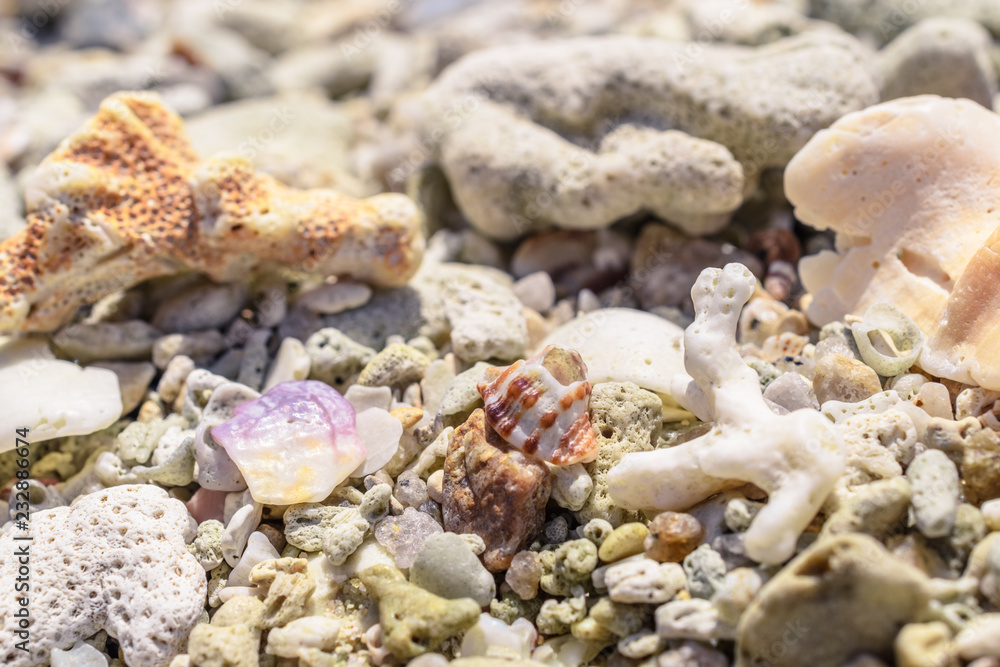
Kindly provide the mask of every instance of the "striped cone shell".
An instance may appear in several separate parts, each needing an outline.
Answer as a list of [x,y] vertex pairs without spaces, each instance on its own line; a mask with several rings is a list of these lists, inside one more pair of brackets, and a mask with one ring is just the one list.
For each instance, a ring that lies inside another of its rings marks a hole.
[[591,390],[584,361],[576,351],[550,345],[530,359],[518,361],[507,367],[490,367],[477,389],[484,399],[486,417],[492,428],[509,443],[524,452],[556,465],[564,465],[595,460],[598,446],[589,417],[589,401]]

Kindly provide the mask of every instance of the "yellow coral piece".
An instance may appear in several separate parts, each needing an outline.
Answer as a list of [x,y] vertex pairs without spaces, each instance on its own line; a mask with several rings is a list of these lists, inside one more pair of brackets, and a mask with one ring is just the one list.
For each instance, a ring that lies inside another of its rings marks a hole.
[[385,194],[358,201],[329,190],[294,190],[265,175],[255,173],[245,158],[220,157],[201,162],[188,141],[180,117],[165,108],[155,94],[120,93],[105,99],[95,117],[42,162],[26,188],[27,228],[0,244],[0,331],[43,331],[55,329],[72,317],[78,307],[150,278],[188,270],[203,272],[216,281],[235,280],[258,268],[291,270],[319,275],[346,275],[378,285],[403,285],[418,267],[424,247],[417,207],[403,195]]

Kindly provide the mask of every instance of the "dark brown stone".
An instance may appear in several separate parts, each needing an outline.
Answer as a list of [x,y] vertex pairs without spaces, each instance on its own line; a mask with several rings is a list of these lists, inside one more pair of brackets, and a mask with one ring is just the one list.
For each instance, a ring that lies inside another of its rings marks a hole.
[[508,568],[514,555],[525,547],[529,540],[542,529],[551,488],[551,476],[544,463],[510,446],[487,424],[483,409],[478,409],[456,430],[445,460],[443,491],[443,516],[445,529],[455,533],[475,533],[485,541],[486,549],[482,556],[484,566],[493,573]]

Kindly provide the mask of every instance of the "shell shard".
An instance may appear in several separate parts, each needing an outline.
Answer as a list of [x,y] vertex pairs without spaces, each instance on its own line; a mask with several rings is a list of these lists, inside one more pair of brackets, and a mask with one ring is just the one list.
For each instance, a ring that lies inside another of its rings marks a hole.
[[357,435],[354,408],[336,390],[322,382],[305,380],[280,383],[261,396],[236,407],[233,418],[212,428],[211,435],[225,449],[245,478],[252,497],[259,503],[282,505],[322,501],[364,461],[367,455],[366,448]]
[[486,417],[491,426],[509,443],[520,450],[556,465],[564,465],[595,460],[598,446],[589,415],[590,384],[587,378],[587,368],[581,356],[576,351],[550,345],[529,360],[520,360],[507,367],[491,367],[486,371],[478,389],[484,400]]

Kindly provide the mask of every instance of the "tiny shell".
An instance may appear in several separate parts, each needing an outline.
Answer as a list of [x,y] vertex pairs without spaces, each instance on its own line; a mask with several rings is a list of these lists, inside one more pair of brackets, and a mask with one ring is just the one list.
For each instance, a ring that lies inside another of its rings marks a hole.
[[477,389],[484,399],[486,416],[490,424],[507,442],[528,454],[557,465],[564,465],[595,460],[597,452],[597,443],[588,412],[591,387],[587,379],[587,367],[578,352],[550,345],[529,360],[520,360],[505,368],[490,367]]
[[357,436],[354,408],[335,389],[320,381],[289,381],[278,384],[260,397],[237,406],[232,419],[212,428],[211,435],[226,450],[246,479],[251,494],[258,503],[281,505],[322,501],[366,459],[366,449]]

